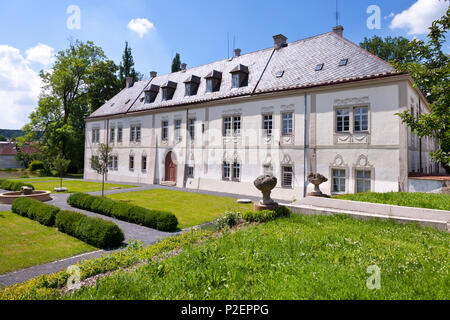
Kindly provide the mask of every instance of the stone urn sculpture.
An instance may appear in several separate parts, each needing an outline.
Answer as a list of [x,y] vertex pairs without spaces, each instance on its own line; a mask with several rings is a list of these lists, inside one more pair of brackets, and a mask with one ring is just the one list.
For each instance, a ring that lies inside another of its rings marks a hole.
[[254,182],[255,187],[262,192],[263,198],[260,202],[255,204],[255,211],[268,210],[273,210],[278,208],[278,204],[270,197],[272,190],[276,187],[277,183],[277,178],[272,175],[264,175],[257,178]]
[[318,173],[310,173],[307,178],[310,183],[314,185],[314,192],[308,193],[307,196],[325,197],[329,197],[327,195],[323,194],[319,187],[319,185],[323,183],[328,181],[328,179],[322,175]]

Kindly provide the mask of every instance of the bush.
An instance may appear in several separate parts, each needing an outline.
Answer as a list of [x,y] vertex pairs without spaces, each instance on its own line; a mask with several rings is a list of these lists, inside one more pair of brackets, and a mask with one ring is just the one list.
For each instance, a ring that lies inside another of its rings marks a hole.
[[13,212],[22,216],[27,217],[28,217],[28,211],[31,205],[35,204],[36,200],[28,198],[17,198],[12,204],[12,212]]
[[241,219],[241,215],[239,212],[229,211],[225,213],[225,216],[217,220],[217,227],[220,229],[225,228],[223,227],[227,226],[231,228],[238,224]]
[[247,211],[242,214],[242,218],[247,221],[250,222],[267,222],[275,219],[281,217],[286,217],[290,215],[291,213],[290,209],[286,207],[282,206],[272,211],[267,210],[259,211]]
[[32,188],[34,191],[34,186],[30,184],[17,181],[7,180],[2,180],[1,185],[0,187],[5,190],[12,191],[21,191],[21,189],[24,185],[25,186]]
[[29,164],[29,165],[28,169],[33,172],[37,170],[43,170],[45,165],[43,161],[35,160]]
[[84,217],[84,215],[80,213],[71,211],[61,211],[56,214],[55,224],[59,231],[60,231],[75,237],[79,221]]
[[121,202],[115,201],[111,199],[89,195],[81,193],[77,193],[70,196],[67,201],[71,206],[108,216],[121,220],[142,225],[162,231],[175,231],[178,225],[178,221],[176,217],[173,213],[148,209]]
[[55,218],[56,214],[60,211],[60,209],[54,206],[53,206],[36,201],[36,202],[29,207],[28,212],[28,217],[32,219],[37,221],[43,225],[48,226],[54,226],[55,222]]
[[98,218],[93,218],[85,216],[78,223],[76,230],[76,237],[82,240],[87,243],[97,247],[106,249],[111,248],[116,248],[123,242],[124,238],[124,234],[120,228],[112,222],[108,221]]

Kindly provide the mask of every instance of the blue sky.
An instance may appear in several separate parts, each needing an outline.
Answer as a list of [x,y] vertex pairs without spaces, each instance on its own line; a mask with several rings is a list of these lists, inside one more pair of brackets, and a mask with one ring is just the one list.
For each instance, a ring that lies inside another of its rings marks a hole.
[[[57,0],[20,0],[8,1],[2,0],[0,5],[0,110],[5,115],[0,120],[0,128],[20,128],[27,120],[28,114],[35,108],[41,85],[37,76],[40,69],[50,68],[53,53],[66,48],[71,39],[91,40],[103,48],[108,57],[119,64],[126,40],[132,48],[137,70],[147,75],[153,69],[160,74],[169,72],[172,58],[176,52],[180,52],[182,60],[191,67],[222,59],[227,57],[227,32],[230,37],[230,52],[234,42],[244,53],[270,47],[273,43],[272,36],[281,33],[288,37],[288,42],[330,31],[335,24],[335,0],[321,0],[309,1],[289,0],[265,1],[243,0],[212,1],[202,0],[191,1],[113,0],[67,1]],[[448,4],[438,0],[339,0],[340,22],[345,27],[344,36],[357,43],[372,35],[388,36],[386,35],[424,38],[427,26],[435,16],[441,16]],[[376,5],[380,8],[381,24],[380,29],[368,29],[367,20],[371,15],[366,12],[370,5]],[[80,29],[69,29],[66,24],[71,15],[66,11],[73,4],[80,9]]]

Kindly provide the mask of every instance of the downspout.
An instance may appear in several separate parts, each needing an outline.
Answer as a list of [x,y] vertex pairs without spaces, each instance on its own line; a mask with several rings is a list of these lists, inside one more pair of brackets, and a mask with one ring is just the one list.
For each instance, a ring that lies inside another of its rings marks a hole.
[[306,167],[307,155],[306,157],[307,143],[307,94],[305,91],[304,98],[304,159],[303,163],[304,165],[304,173],[303,177],[304,181],[303,192],[303,196],[305,199],[307,192],[307,186],[306,171],[307,171]]
[[185,156],[184,170],[183,177],[183,188],[186,188],[187,180],[187,172],[188,154],[188,147],[189,143],[188,139],[189,129],[189,108],[187,108],[186,111],[186,129]]
[[[419,172],[422,173],[423,173],[423,169],[422,154],[422,137],[419,137]],[[419,95],[419,114],[418,119],[421,115],[421,100]]]

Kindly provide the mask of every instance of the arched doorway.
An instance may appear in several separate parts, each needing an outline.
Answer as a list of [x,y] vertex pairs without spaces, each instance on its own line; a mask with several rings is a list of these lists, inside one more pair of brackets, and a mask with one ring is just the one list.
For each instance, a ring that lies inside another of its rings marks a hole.
[[177,165],[174,159],[174,155],[173,152],[168,152],[165,159],[165,181],[169,181],[174,182],[176,183],[177,179]]

